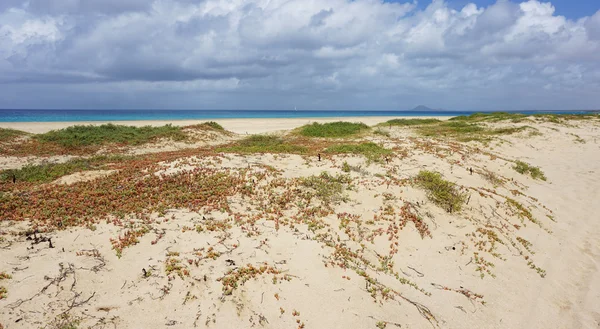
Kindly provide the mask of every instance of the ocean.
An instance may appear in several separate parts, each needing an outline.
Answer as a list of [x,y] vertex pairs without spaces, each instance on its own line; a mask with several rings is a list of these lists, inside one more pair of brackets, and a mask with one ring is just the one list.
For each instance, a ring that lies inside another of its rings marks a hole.
[[[129,121],[152,120],[195,120],[246,118],[309,118],[340,117],[395,116],[399,117],[414,116],[452,116],[469,115],[477,112],[471,111],[349,111],[337,110],[333,111],[283,110],[32,110],[0,109],[0,122],[69,122],[92,121]],[[513,111],[517,113],[529,114],[542,113],[555,113],[559,114],[574,113],[586,113],[586,111],[556,111],[552,112],[530,111]]]

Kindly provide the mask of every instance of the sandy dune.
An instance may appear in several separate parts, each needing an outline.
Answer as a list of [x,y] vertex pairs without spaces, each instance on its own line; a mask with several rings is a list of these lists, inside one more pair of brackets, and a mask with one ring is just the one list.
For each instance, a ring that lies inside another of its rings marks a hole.
[[[159,120],[137,121],[110,121],[114,124],[133,126],[146,126],[144,125],[158,126],[169,124],[177,126],[184,126],[193,125],[208,121],[216,121],[222,125],[227,130],[240,134],[259,134],[293,129],[303,125],[315,122],[319,123],[340,121],[357,122],[362,122],[370,125],[374,125],[397,117],[345,117],[343,118],[301,118],[283,119],[271,118],[249,119],[224,119],[202,120],[177,120],[171,121]],[[44,133],[50,131],[64,128],[75,125],[98,125],[108,123],[104,122],[89,121],[91,122],[0,122],[0,128],[9,128],[34,133]],[[443,120],[449,117],[434,117]],[[411,117],[402,117],[405,118],[413,118]]]
[[[7,290],[6,298],[0,299],[0,323],[6,328],[60,328],[59,323],[78,320],[78,328],[596,328],[600,327],[600,207],[600,124],[587,121],[576,126],[537,123],[541,136],[510,136],[486,146],[420,138],[404,128],[391,128],[391,137],[369,136],[365,138],[396,150],[390,161],[372,162],[360,156],[326,156],[323,160],[299,155],[234,155],[191,156],[162,162],[142,177],[179,177],[183,180],[210,173],[233,175],[239,188],[226,197],[226,204],[194,210],[181,208],[118,219],[111,217],[83,227],[72,227],[47,233],[23,234],[34,225],[28,221],[0,221],[0,271],[13,276],[0,282]],[[460,212],[449,213],[427,199],[427,194],[409,181],[422,170],[438,171],[470,197]],[[305,122],[280,120],[264,126],[223,120],[222,125],[237,132],[262,132],[292,128]],[[341,194],[316,193],[304,179],[325,173],[343,180]],[[62,178],[74,184],[64,188],[96,188],[107,176],[90,173]],[[512,170],[513,160],[522,160],[542,168],[548,181],[535,180]],[[118,253],[111,242],[127,236],[136,231],[138,241]],[[491,183],[484,174],[492,171],[502,182]],[[112,173],[113,179],[122,175],[125,187],[127,173]],[[345,161],[351,169],[349,173],[343,171]]]

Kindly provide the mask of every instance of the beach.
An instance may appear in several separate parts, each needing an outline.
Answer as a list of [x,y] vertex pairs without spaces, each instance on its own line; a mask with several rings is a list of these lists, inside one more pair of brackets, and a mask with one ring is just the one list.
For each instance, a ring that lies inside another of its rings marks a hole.
[[[600,203],[600,118],[532,117],[506,115],[447,121],[449,117],[416,118],[375,126],[393,117],[270,119],[215,119],[225,130],[202,125],[185,132],[195,139],[171,141],[164,138],[140,145],[94,145],[70,150],[23,135],[1,143],[0,168],[16,170],[29,164],[68,163],[74,159],[92,159],[88,164],[44,171],[53,179],[24,181],[0,180],[0,279],[6,293],[0,299],[0,324],[7,328],[56,328],[76,322],[78,328],[595,328],[600,325],[600,229]],[[39,134],[73,125],[98,125],[102,122],[57,122],[53,123],[0,123],[0,127]],[[341,121],[366,123],[343,136],[329,136],[342,130],[305,131],[303,125]],[[195,126],[202,120],[113,122],[133,126]],[[270,133],[271,137],[249,136]]]

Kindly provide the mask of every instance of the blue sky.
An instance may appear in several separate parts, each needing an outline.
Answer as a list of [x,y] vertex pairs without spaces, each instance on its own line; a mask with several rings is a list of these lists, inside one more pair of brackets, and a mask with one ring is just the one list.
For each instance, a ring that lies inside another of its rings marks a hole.
[[[567,18],[576,19],[586,16],[588,16],[600,10],[600,0],[553,0],[543,2],[550,2],[556,9],[556,14],[566,16]],[[458,9],[463,7],[469,3],[474,3],[478,6],[486,7],[495,3],[495,0],[447,0],[448,4],[453,8]],[[424,8],[432,2],[425,0],[419,0],[418,4],[420,8]],[[399,2],[403,3],[408,1],[402,0],[392,0],[388,2]],[[514,1],[515,2],[524,2],[524,0]]]
[[376,0],[0,0],[0,108],[238,109],[289,109],[404,110],[423,104],[430,107],[457,110],[541,110],[600,109],[600,0],[498,0],[452,0],[384,2]]

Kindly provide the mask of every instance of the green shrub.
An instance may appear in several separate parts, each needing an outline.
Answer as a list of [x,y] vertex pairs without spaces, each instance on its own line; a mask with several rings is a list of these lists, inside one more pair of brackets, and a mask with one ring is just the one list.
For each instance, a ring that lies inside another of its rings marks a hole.
[[544,181],[548,180],[547,179],[545,175],[539,167],[535,167],[521,161],[516,161],[514,166],[513,167],[514,170],[521,174],[528,175],[529,175],[534,179],[539,179]]
[[437,205],[451,213],[456,211],[460,211],[466,200],[467,195],[459,190],[456,184],[443,179],[440,173],[428,171],[421,171],[414,179],[416,185],[426,190],[429,199]]
[[0,182],[11,181],[14,176],[18,182],[37,182],[41,183],[50,182],[56,180],[57,178],[77,172],[96,169],[102,164],[111,161],[119,161],[124,159],[127,157],[119,156],[98,156],[87,159],[76,159],[63,163],[48,163],[37,165],[28,165],[19,169],[15,169],[5,170],[0,172]]
[[299,133],[304,136],[309,137],[324,137],[335,138],[351,136],[370,129],[366,124],[362,123],[357,123],[343,122],[339,122],[325,123],[324,124],[316,123],[311,124],[300,127]]
[[497,135],[508,135],[525,131],[526,130],[530,129],[533,131],[537,131],[537,129],[533,127],[527,126],[522,126],[520,127],[509,127],[494,129],[489,132],[490,134]]
[[512,134],[535,128],[529,126],[515,127],[509,127],[494,129],[490,129],[484,126],[466,121],[455,120],[440,123],[421,126],[416,128],[421,135],[431,137],[450,137],[464,142],[471,141],[477,141],[486,142],[496,135],[505,135]]
[[544,121],[560,124],[572,120],[577,121],[595,119],[600,119],[600,113],[593,113],[571,114],[563,114],[543,113],[538,114],[534,114],[533,117],[538,119]]
[[350,165],[346,162],[344,162],[342,166],[342,171],[348,173],[352,170],[351,169]]
[[184,140],[187,136],[182,132],[182,128],[169,125],[158,127],[147,126],[141,127],[125,126],[110,124],[106,124],[98,126],[74,126],[59,130],[51,131],[47,133],[33,136],[41,142],[50,142],[58,144],[64,147],[78,147],[96,145],[102,145],[111,143],[137,145],[149,142],[161,138],[167,138],[175,140]]
[[326,153],[343,154],[359,154],[364,156],[368,159],[374,161],[380,160],[383,157],[392,154],[392,151],[388,149],[382,147],[377,144],[370,142],[366,143],[358,144],[346,144],[336,145],[329,147],[325,150]]
[[323,205],[328,206],[332,203],[338,203],[341,201],[347,201],[345,197],[343,196],[344,186],[352,181],[349,175],[341,175],[333,176],[326,172],[322,172],[319,176],[313,176],[302,178],[299,181],[301,186],[313,190],[312,195],[321,201]]
[[435,125],[427,125],[418,127],[417,130],[421,135],[429,137],[452,137],[464,141],[486,139],[481,135],[487,130],[483,127],[475,124],[457,121],[450,122],[445,122]]
[[203,123],[203,125],[210,127],[217,130],[226,130],[221,125],[216,122],[212,121],[207,122]]
[[0,128],[0,142],[11,140],[17,137],[28,135],[28,133],[22,131],[6,128]]
[[266,135],[252,135],[233,144],[226,147],[219,148],[216,150],[220,152],[243,153],[294,153],[299,154],[308,152],[305,147],[288,143],[278,136]]
[[463,121],[476,122],[487,121],[491,122],[504,121],[509,120],[513,122],[520,122],[528,116],[519,113],[499,112],[492,112],[490,113],[475,113],[468,116],[460,116],[454,117],[448,120],[455,121]]

